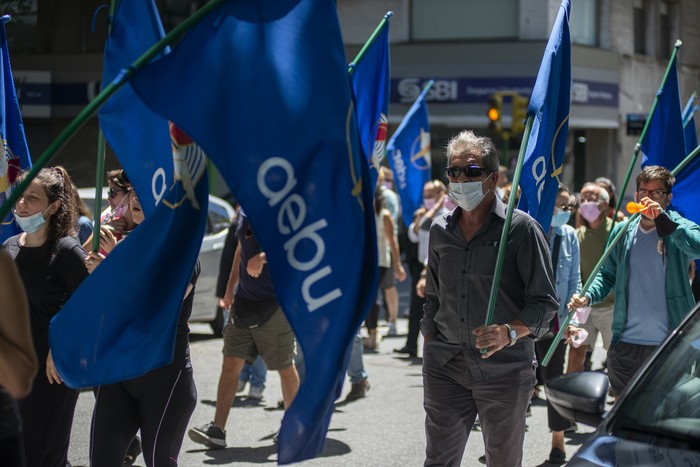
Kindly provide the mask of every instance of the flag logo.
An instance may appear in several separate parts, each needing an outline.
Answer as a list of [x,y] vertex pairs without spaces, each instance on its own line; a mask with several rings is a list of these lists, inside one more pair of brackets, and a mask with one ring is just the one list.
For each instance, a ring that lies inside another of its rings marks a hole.
[[381,160],[385,152],[388,129],[388,120],[386,114],[381,113],[379,117],[373,150],[371,158],[371,164],[375,169],[379,170]]
[[[189,199],[195,209],[199,209],[199,204],[195,192],[195,187],[205,173],[207,162],[206,156],[200,147],[185,133],[171,122],[169,122],[169,126],[171,138],[174,168],[174,180],[182,182],[185,192],[185,197]],[[170,205],[175,209],[180,203],[176,205]]]
[[424,171],[431,169],[431,155],[430,132],[421,128],[420,133],[415,139],[412,145],[411,152],[411,163],[416,169]]

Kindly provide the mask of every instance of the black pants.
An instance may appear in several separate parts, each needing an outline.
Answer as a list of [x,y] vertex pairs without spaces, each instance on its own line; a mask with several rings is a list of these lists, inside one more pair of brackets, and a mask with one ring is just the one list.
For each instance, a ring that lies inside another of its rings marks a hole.
[[[562,341],[558,345],[547,366],[539,365],[540,373],[542,380],[544,384],[553,379],[564,374],[564,364],[567,345]],[[548,427],[553,431],[563,431],[571,425],[571,422],[560,415],[554,408],[548,400],[547,403]],[[535,350],[538,362],[543,360],[553,341],[554,335],[549,335],[535,342]]]
[[[376,330],[378,326],[379,307],[377,303],[379,295],[383,291],[379,286],[377,290],[377,295],[373,304],[365,320],[365,324],[368,330]],[[379,267],[378,280],[378,284],[382,284],[384,280],[384,276],[390,272],[391,268]]]
[[408,332],[405,347],[408,350],[417,353],[418,338],[420,331],[420,322],[423,317],[423,306],[425,299],[417,295],[416,290],[416,285],[421,275],[417,275],[412,277],[409,313]]
[[26,465],[25,461],[24,450],[22,442],[22,435],[20,434],[13,437],[2,439],[0,441],[0,465],[4,465],[18,467],[23,467]]
[[98,389],[92,421],[90,459],[93,466],[110,466],[121,467],[129,444],[139,429],[141,430],[144,462],[150,467],[175,466],[190,417],[196,405],[196,390],[191,368],[180,369],[170,366],[152,371],[141,377],[119,383],[102,386]]
[[23,438],[26,462],[27,467],[66,467],[69,443],[74,411],[79,394],[78,390],[71,389],[63,384],[50,384],[46,376],[46,368],[42,365],[38,370],[30,395],[18,402],[23,422]]
[[658,346],[640,345],[623,342],[619,342],[616,344],[612,344],[608,350],[607,359],[608,376],[614,395],[618,398],[637,372],[653,353]]

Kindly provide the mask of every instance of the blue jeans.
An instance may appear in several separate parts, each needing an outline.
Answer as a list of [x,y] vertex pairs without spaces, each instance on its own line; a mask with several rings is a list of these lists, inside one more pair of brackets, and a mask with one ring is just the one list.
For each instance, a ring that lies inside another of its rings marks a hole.
[[[353,340],[347,371],[351,384],[356,384],[361,382],[367,378],[367,373],[363,365],[363,351],[362,340],[360,332],[358,331]],[[303,380],[305,372],[305,364],[301,348],[298,348],[295,360],[295,364],[300,380]]]
[[363,347],[361,334],[358,332],[355,336],[352,345],[351,354],[349,360],[347,371],[351,384],[355,384],[360,383],[368,377],[367,373],[363,365]]
[[260,356],[258,356],[253,365],[246,363],[240,373],[240,381],[250,382],[251,387],[260,387],[265,388],[267,369]]

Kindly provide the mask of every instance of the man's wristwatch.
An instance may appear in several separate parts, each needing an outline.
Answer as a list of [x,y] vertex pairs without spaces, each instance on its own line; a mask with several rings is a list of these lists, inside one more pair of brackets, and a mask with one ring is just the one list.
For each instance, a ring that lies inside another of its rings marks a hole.
[[504,327],[505,326],[507,330],[507,334],[509,339],[509,343],[506,345],[510,347],[514,345],[518,339],[517,332],[510,324],[504,323]]

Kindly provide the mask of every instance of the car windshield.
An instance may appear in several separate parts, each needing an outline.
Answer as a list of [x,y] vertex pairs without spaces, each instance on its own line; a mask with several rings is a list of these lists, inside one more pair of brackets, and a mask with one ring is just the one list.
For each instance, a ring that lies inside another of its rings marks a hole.
[[678,334],[656,359],[623,402],[619,408],[614,424],[611,428],[613,434],[625,438],[673,447],[698,447],[700,442],[700,311],[695,310],[693,317],[680,329]]

